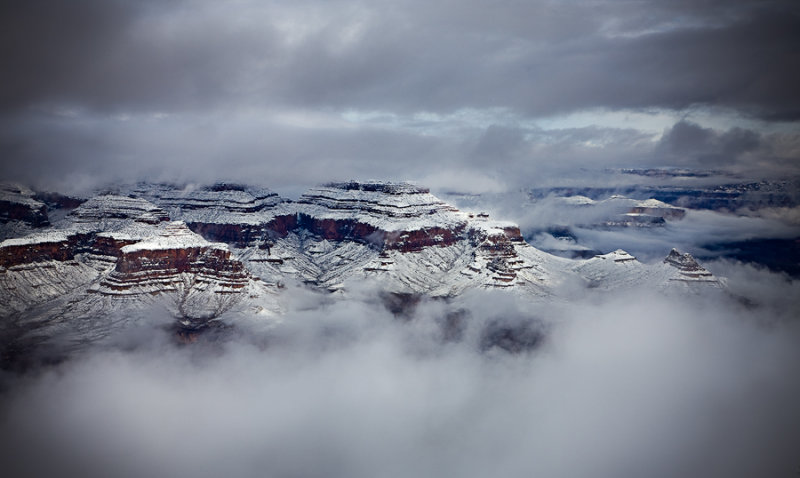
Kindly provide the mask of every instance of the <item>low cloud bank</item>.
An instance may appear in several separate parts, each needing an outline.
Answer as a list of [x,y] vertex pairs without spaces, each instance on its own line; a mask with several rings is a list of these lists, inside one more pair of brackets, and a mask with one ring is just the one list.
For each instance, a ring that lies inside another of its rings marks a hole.
[[[686,216],[681,220],[669,219],[663,227],[605,227],[604,222],[619,220],[620,215],[630,211],[631,205],[626,201],[599,201],[587,206],[566,202],[562,197],[551,195],[533,201],[524,189],[512,192],[474,196],[451,194],[444,197],[462,209],[474,211],[487,210],[496,218],[510,220],[518,224],[523,234],[534,246],[548,250],[586,249],[591,251],[608,252],[621,248],[643,261],[654,261],[663,259],[673,247],[703,257],[716,257],[727,252],[709,246],[742,241],[773,239],[786,240],[800,237],[800,207],[783,207],[745,208],[729,212],[695,209],[686,209]],[[547,230],[568,230],[575,237],[568,241],[554,237]]]
[[[796,443],[800,442],[800,386],[795,367],[800,361],[800,322],[796,319],[800,282],[728,261],[713,265],[726,275],[735,298],[692,296],[677,300],[640,291],[623,296],[584,292],[581,299],[538,306],[505,295],[475,294],[456,304],[423,300],[405,320],[393,317],[369,289],[354,292],[347,300],[297,293],[282,324],[268,333],[238,327],[236,335],[220,344],[177,347],[156,332],[133,346],[96,349],[51,370],[11,381],[0,402],[0,457],[9,476],[49,475],[70,476],[401,476],[790,476],[797,471]],[[532,351],[512,355],[499,348],[480,349],[480,331],[496,319],[546,325],[546,338]],[[443,337],[442,319],[455,310],[468,311],[460,340]]]

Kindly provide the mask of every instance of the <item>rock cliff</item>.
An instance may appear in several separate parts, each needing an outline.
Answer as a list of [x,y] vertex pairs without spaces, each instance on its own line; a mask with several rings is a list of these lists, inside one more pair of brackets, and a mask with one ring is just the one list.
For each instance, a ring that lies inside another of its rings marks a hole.
[[183,222],[170,222],[158,234],[143,241],[123,246],[120,250],[120,255],[113,270],[100,284],[99,292],[110,295],[154,294],[177,291],[188,282],[198,290],[211,291],[216,294],[225,294],[238,292],[247,285],[249,278],[242,263],[232,257],[226,245],[218,243],[210,243],[197,234],[191,232]]
[[[583,282],[590,288],[614,290],[632,288],[683,290],[722,285],[690,256],[673,250],[663,262],[644,265],[622,250],[584,260],[572,260],[550,255],[525,243],[517,225],[458,210],[421,187],[405,183],[351,181],[314,187],[295,201],[282,199],[267,189],[230,184],[195,187],[142,184],[118,188],[90,198],[48,225],[25,226],[19,236],[0,242],[0,314],[12,324],[77,328],[81,340],[92,340],[113,325],[112,317],[156,304],[166,305],[184,328],[195,330],[236,309],[272,316],[286,283],[303,283],[322,290],[352,290],[355,283],[365,282],[404,303],[414,304],[422,296],[452,298],[470,289],[496,289],[535,300],[556,296],[564,281]],[[32,191],[20,189],[11,192],[30,214],[44,210]],[[505,341],[504,328],[488,342]]]

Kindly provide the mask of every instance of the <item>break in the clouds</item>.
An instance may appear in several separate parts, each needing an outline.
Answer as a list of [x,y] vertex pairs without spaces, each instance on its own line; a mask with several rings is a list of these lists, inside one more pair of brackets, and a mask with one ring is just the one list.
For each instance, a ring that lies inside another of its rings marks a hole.
[[47,184],[146,177],[204,180],[218,178],[222,165],[228,178],[304,185],[336,177],[380,177],[421,180],[452,186],[449,172],[458,167],[457,180],[467,184],[514,185],[544,171],[562,174],[581,167],[660,166],[734,167],[757,175],[797,170],[797,121],[800,117],[798,49],[800,45],[800,12],[793,1],[682,2],[486,2],[482,1],[320,2],[145,2],[97,1],[56,2],[36,1],[3,3],[0,60],[0,154],[3,177]]

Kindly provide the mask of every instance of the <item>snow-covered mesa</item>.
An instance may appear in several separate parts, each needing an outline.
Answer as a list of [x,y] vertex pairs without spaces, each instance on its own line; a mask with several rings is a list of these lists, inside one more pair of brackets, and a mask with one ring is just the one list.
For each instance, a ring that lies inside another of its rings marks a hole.
[[[674,252],[667,260],[645,265],[622,250],[578,261],[550,255],[526,243],[515,223],[494,220],[484,213],[458,210],[419,186],[403,183],[353,181],[314,187],[296,201],[284,200],[267,189],[225,184],[196,188],[141,184],[126,186],[92,197],[59,218],[54,224],[32,229],[34,233],[0,242],[0,311],[23,329],[35,323],[39,334],[52,334],[54,330],[68,330],[82,317],[85,328],[75,334],[82,339],[104,335],[114,325],[88,327],[90,318],[116,311],[134,311],[162,303],[178,320],[197,328],[215,321],[230,322],[246,317],[260,317],[269,322],[279,321],[289,286],[347,295],[365,283],[411,303],[421,296],[453,300],[472,290],[498,291],[532,303],[566,301],[577,286],[598,290],[647,290],[675,294],[691,294],[707,290],[723,291],[725,285],[691,258]],[[662,206],[644,201],[641,207]]]

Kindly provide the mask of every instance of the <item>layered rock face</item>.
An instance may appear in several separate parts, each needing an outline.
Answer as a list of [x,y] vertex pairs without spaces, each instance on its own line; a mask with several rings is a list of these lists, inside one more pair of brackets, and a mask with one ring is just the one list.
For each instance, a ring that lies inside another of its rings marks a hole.
[[60,297],[72,304],[82,304],[92,298],[105,304],[96,310],[113,310],[124,304],[145,304],[160,296],[175,305],[176,316],[204,321],[226,312],[234,301],[250,303],[267,289],[276,295],[286,281],[302,282],[324,290],[346,289],[358,281],[367,281],[398,297],[436,296],[449,298],[473,288],[502,289],[540,298],[556,294],[556,285],[566,280],[584,279],[589,287],[614,289],[655,285],[659,287],[692,287],[719,282],[689,256],[674,251],[662,264],[644,265],[622,250],[580,261],[551,256],[525,243],[516,224],[491,220],[488,215],[463,212],[433,196],[428,190],[408,183],[370,182],[333,183],[313,188],[293,203],[265,189],[227,184],[196,188],[141,184],[89,199],[43,232],[0,242],[0,309],[4,314],[17,313]]
[[156,203],[167,211],[173,219],[184,221],[191,230],[210,240],[224,242],[239,248],[254,246],[266,247],[272,237],[283,237],[298,224],[296,215],[284,207],[286,202],[273,192],[265,188],[252,187],[236,184],[219,183],[209,186],[194,188],[181,188],[173,186],[140,184],[132,193]]
[[299,226],[327,240],[339,241],[348,240],[374,245],[380,249],[398,250],[404,252],[418,251],[430,246],[448,246],[463,238],[467,222],[467,216],[434,196],[427,189],[404,183],[372,182],[350,182],[346,183],[331,183],[319,188],[313,188],[298,200]]
[[63,262],[74,259],[79,240],[78,235],[59,232],[50,232],[29,237],[9,239],[0,243],[0,266],[7,268],[37,262],[42,262],[54,260]]
[[[11,314],[64,295],[81,296],[87,292],[99,292],[102,296],[126,298],[129,304],[131,297],[173,294],[178,316],[214,317],[233,301],[219,297],[239,293],[251,280],[241,261],[232,258],[226,245],[211,243],[189,230],[183,222],[165,223],[168,217],[162,209],[145,200],[116,195],[102,195],[85,201],[61,222],[62,228],[6,240],[0,243],[0,313]],[[85,299],[72,299],[80,303]]]
[[[114,195],[102,195],[91,199],[80,205],[58,223],[59,228],[50,228],[21,237],[9,239],[0,243],[0,290],[4,291],[0,302],[0,309],[10,313],[48,301],[68,293],[85,291],[89,284],[111,268],[121,254],[122,248],[155,233],[158,224],[166,219],[166,214],[154,205],[144,200]],[[57,199],[63,196],[51,195]]]
[[[412,184],[371,181],[361,182],[330,183],[310,190],[295,202],[283,201],[267,190],[233,185],[220,185],[188,191],[165,187],[134,191],[163,207],[173,217],[185,221],[190,229],[209,240],[225,242],[234,248],[251,270],[264,279],[278,282],[288,277],[325,287],[337,287],[348,278],[384,272],[415,291],[425,291],[444,282],[453,282],[446,275],[465,271],[464,276],[499,287],[514,286],[518,271],[534,268],[517,254],[517,249],[528,247],[515,224],[490,222],[487,216],[464,213],[434,196],[427,189]],[[413,264],[417,260],[429,263],[423,270]],[[426,257],[410,256],[404,259],[403,254],[421,254]]]
[[105,228],[110,221],[129,220],[146,224],[156,224],[169,220],[167,213],[162,209],[147,201],[142,199],[116,195],[102,195],[90,199],[82,204],[70,213],[75,223],[93,226],[99,229]]
[[533,265],[527,263],[519,253],[518,248],[527,246],[521,234],[518,226],[508,223],[478,222],[470,230],[470,240],[477,248],[474,254],[474,260],[463,273],[468,276],[473,276],[484,271],[489,273],[488,283],[495,287],[512,287],[517,283],[519,272],[529,269],[533,269]]
[[235,293],[246,286],[249,278],[241,262],[232,258],[226,245],[218,243],[210,243],[197,234],[191,232],[183,222],[171,222],[156,236],[121,248],[121,254],[112,272],[100,284],[99,292],[110,295],[125,295],[148,294],[177,291],[188,284],[200,290],[212,290],[218,294]]
[[658,290],[683,292],[688,290],[695,292],[710,289],[721,289],[722,285],[716,277],[697,263],[690,254],[673,249],[667,257],[660,263],[649,265],[642,264],[633,256],[623,250],[619,250],[576,263],[572,268],[589,282],[589,287],[609,290],[619,290],[649,288]]
[[678,276],[670,279],[675,281],[690,282],[704,282],[718,284],[719,282],[713,275],[713,274],[698,264],[692,255],[688,253],[683,253],[673,248],[663,262],[675,268],[678,272]]
[[[294,250],[284,251],[282,241],[276,241],[273,251],[278,258],[282,252],[288,256],[281,265],[301,263],[299,269],[312,272],[310,282],[334,289],[346,281],[360,278],[379,281],[385,289],[403,293],[420,293],[449,296],[471,287],[510,288],[542,282],[542,263],[550,260],[525,243],[516,224],[491,221],[486,214],[471,214],[463,212],[433,196],[427,189],[404,183],[368,182],[330,183],[311,190],[300,198],[295,205],[299,219],[298,232],[302,239]],[[318,269],[325,272],[316,276],[312,274]],[[539,290],[536,285],[528,290]]]
[[92,268],[76,260],[76,255],[88,239],[84,234],[50,231],[21,238],[8,239],[0,243],[0,315],[8,315],[20,312],[28,308],[67,293],[77,287],[84,286],[97,277],[97,272]]
[[178,215],[187,214],[192,211],[196,211],[198,216],[207,219],[241,213],[250,214],[271,209],[283,202],[277,194],[265,188],[257,188],[236,184],[219,183],[209,186],[194,188],[181,188],[165,186],[154,188],[150,185],[142,184],[135,192],[146,198],[152,198],[163,207],[174,212]]

